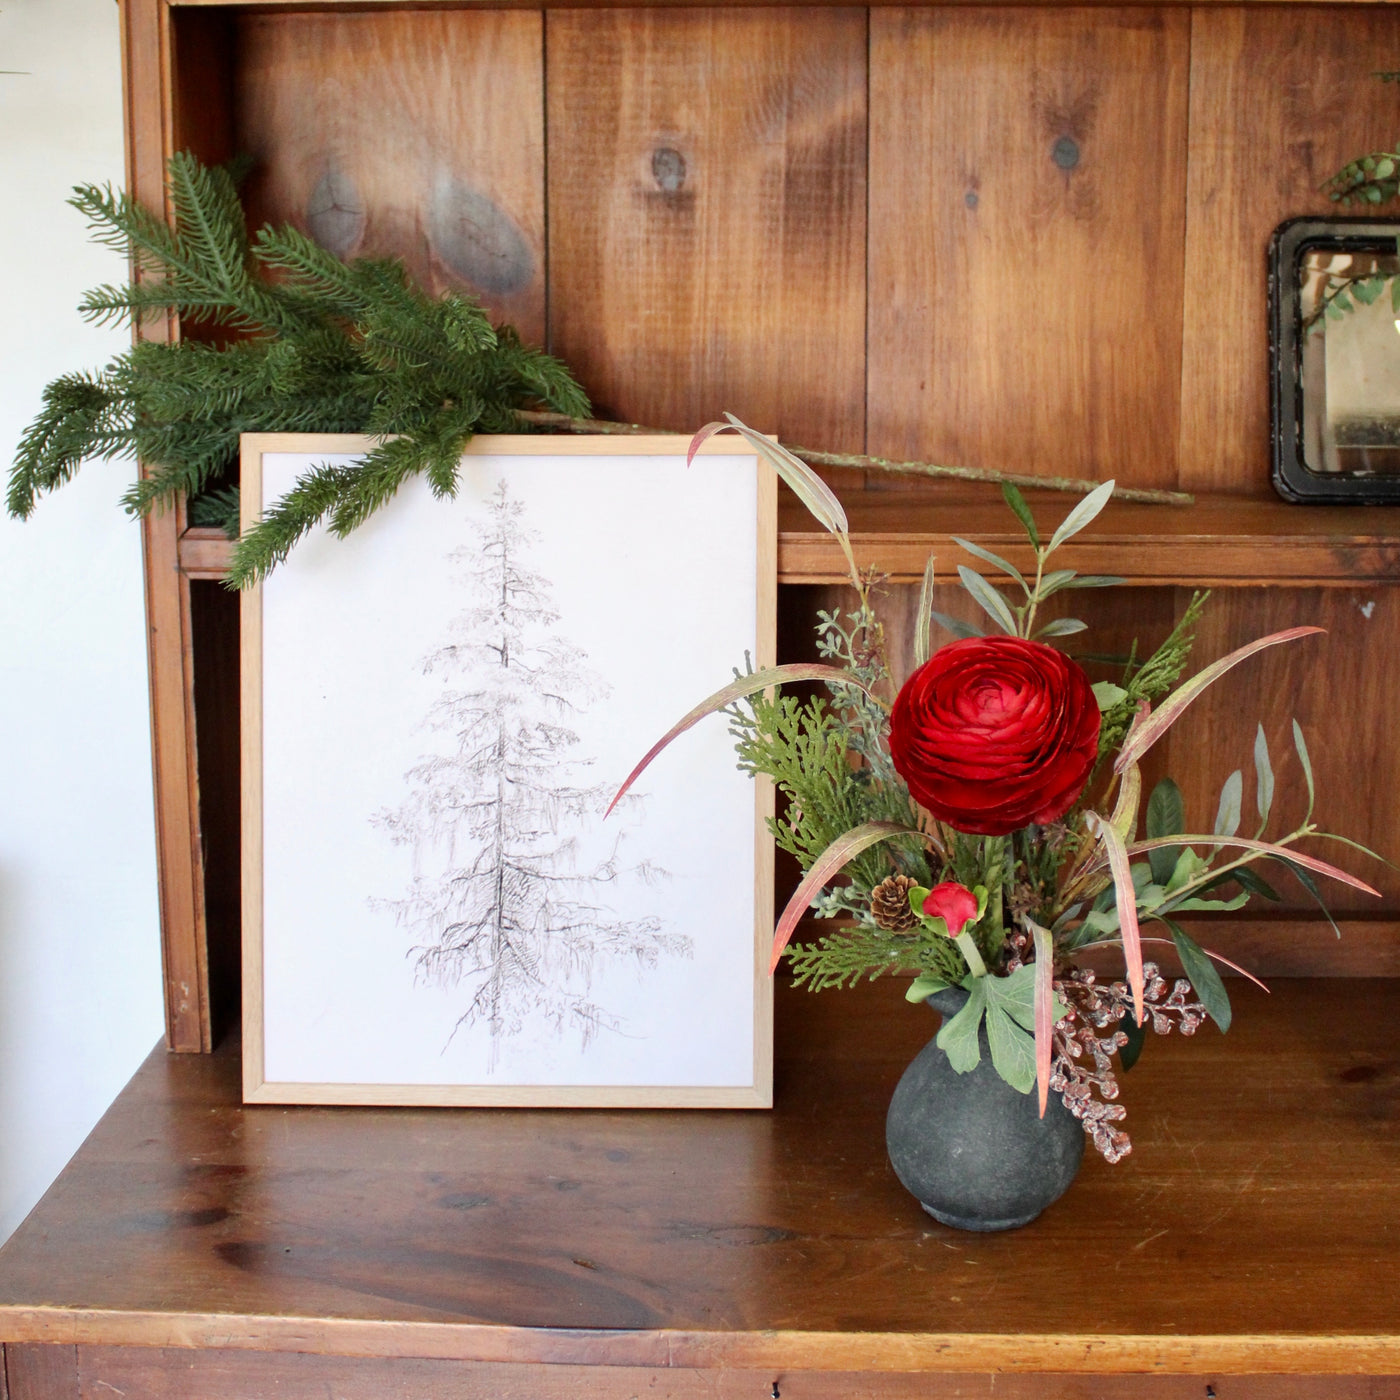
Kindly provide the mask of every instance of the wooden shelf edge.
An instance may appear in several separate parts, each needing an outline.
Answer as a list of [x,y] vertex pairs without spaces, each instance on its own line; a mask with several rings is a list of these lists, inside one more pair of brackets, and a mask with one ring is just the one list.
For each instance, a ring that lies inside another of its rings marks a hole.
[[[1337,587],[1400,582],[1400,537],[1218,535],[1189,536],[1116,534],[1069,542],[1056,556],[1056,564],[1087,574],[1118,574],[1133,586],[1243,587],[1248,586]],[[893,583],[919,583],[930,551],[938,555],[940,572],[951,580],[961,562],[995,578],[994,570],[957,548],[949,533],[861,531],[851,535],[858,564],[878,568]],[[841,584],[848,580],[844,557],[832,537],[814,530],[782,529],[778,540],[778,580],[780,584]],[[219,581],[227,574],[232,545],[219,529],[193,526],[179,538],[179,568],[187,578]],[[1033,565],[1023,539],[970,527],[961,533],[1019,565]]]
[[1007,1372],[1071,1374],[1400,1375],[1400,1335],[1217,1334],[1188,1336],[1084,1334],[962,1333],[699,1332],[668,1329],[625,1331],[256,1315],[132,1312],[91,1309],[0,1306],[0,1334],[7,1344],[116,1346],[304,1352],[347,1357],[406,1358],[505,1363],[625,1366],[665,1369],[777,1369],[879,1372]]

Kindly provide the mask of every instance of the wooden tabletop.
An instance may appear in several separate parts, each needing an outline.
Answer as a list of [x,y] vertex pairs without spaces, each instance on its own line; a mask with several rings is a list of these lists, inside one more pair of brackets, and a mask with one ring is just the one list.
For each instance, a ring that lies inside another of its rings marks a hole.
[[1238,990],[1235,1029],[1152,1041],[1124,1087],[1134,1155],[1112,1168],[1090,1151],[1072,1191],[1025,1230],[985,1237],[936,1225],[897,1184],[884,1156],[882,1119],[897,1076],[936,1022],[890,981],[818,996],[779,987],[777,1107],[771,1112],[320,1109],[240,1106],[236,1049],[205,1057],[153,1054],[0,1257],[0,1341],[201,1347],[653,1366],[982,1371],[986,1370],[1400,1373],[1400,982],[1337,980]]

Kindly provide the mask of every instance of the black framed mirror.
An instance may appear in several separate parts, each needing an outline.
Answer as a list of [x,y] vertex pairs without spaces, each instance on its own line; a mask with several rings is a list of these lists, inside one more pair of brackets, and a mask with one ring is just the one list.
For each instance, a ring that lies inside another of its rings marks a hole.
[[1400,221],[1298,218],[1281,224],[1270,241],[1269,286],[1273,484],[1283,498],[1297,502],[1369,504],[1400,503],[1400,253],[1396,252]]

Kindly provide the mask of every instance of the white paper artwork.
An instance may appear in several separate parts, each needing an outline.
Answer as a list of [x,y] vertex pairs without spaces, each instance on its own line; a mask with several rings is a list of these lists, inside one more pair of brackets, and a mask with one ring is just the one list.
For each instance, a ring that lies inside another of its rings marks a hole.
[[[757,465],[753,456],[607,455],[492,452],[486,439],[464,458],[457,498],[439,501],[417,480],[347,540],[309,537],[261,587],[262,762],[261,1099],[380,1102],[473,1102],[581,1101],[686,1102],[686,1090],[755,1091],[755,802],[752,781],[737,770],[724,718],[711,717],[668,748],[606,821],[607,802],[648,746],[758,648]],[[261,500],[272,502],[325,453],[263,452]]]

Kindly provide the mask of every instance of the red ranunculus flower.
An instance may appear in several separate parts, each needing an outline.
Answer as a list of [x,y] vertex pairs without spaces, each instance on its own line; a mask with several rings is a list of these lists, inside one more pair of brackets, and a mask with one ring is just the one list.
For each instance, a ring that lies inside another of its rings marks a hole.
[[909,677],[897,696],[891,716],[890,745],[893,762],[915,799],[935,816],[965,833],[1003,835],[1031,823],[1044,824],[1063,817],[1081,793],[1096,759],[1100,724],[1098,705],[1085,671],[1061,652],[1044,644],[1008,636],[964,639],[942,647]]
[[930,917],[942,917],[945,921],[950,938],[956,938],[968,921],[975,917],[978,907],[978,898],[963,885],[955,882],[946,882],[933,887],[925,897],[922,907],[923,913]]

